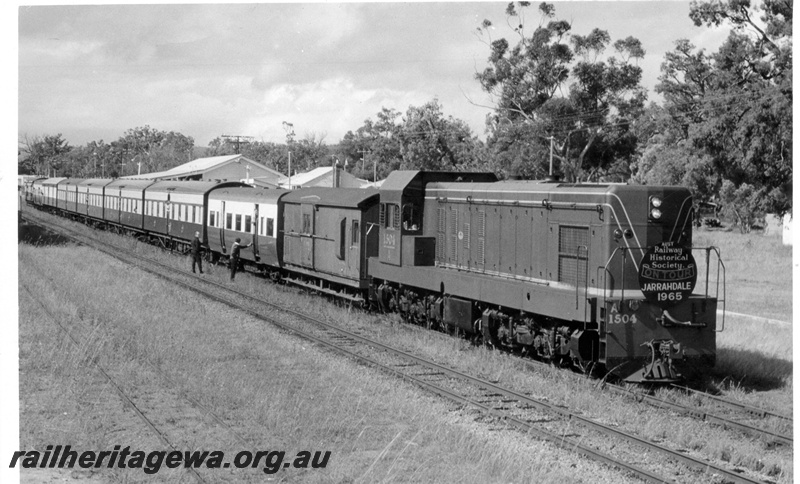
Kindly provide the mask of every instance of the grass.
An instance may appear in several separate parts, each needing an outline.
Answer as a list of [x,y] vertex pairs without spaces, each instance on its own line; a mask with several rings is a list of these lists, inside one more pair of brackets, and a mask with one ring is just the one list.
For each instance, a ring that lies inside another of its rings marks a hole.
[[[694,233],[694,245],[699,247],[714,246],[720,249],[721,257],[725,265],[727,288],[726,292],[727,310],[788,322],[792,322],[792,247],[783,245],[780,238],[753,233],[745,234],[729,231],[713,231],[700,229]],[[698,259],[698,265],[704,267]]]
[[[347,449],[344,469],[318,480],[404,481],[453,480],[526,481],[539,472],[544,483],[559,476],[571,482],[578,476],[590,476],[565,467],[570,460],[542,451],[538,445],[532,450],[524,439],[511,440],[472,422],[460,427],[472,418],[407,389],[395,392],[400,385],[390,380],[386,387],[378,386],[366,370],[332,359],[308,368],[304,358],[318,358],[312,347],[291,345],[292,340],[234,313],[222,312],[170,288],[148,283],[128,289],[126,298],[145,293],[140,307],[153,308],[154,315],[140,314],[132,321],[118,321],[114,325],[129,329],[121,336],[140,356],[153,359],[177,375],[201,382],[195,392],[237,421],[249,422],[269,435],[284,436],[280,443],[309,442],[331,442],[338,449]],[[396,319],[363,313],[324,302],[322,298],[246,276],[236,279],[236,288],[275,302],[290,305],[442,362],[560,404],[572,406],[588,416],[610,422],[630,432],[707,457],[741,465],[781,483],[793,481],[791,449],[774,448],[689,419],[669,415],[626,398],[598,391],[591,382],[577,382],[558,371],[526,372],[513,357],[475,347],[445,335],[398,323]],[[750,319],[743,323],[731,317],[719,337],[718,366],[714,377],[726,395],[786,413],[792,412],[791,328]],[[757,291],[759,285],[747,281],[759,276],[739,274],[740,266],[762,251],[760,236],[753,236],[749,245],[736,234],[720,232],[698,232],[696,239],[708,235],[707,243],[720,246],[728,268],[728,284],[748,283]],[[129,249],[151,255],[179,268],[190,269],[190,260],[172,256],[129,239],[122,239]],[[165,293],[181,303],[181,317],[164,326],[163,321],[171,304],[153,306]],[[338,395],[333,389],[356,376],[371,379],[360,382],[360,390]],[[95,261],[72,269],[90,274],[90,284],[111,285],[95,273]],[[776,272],[780,264],[750,264],[750,271],[768,268],[775,278],[791,278],[791,271]],[[205,276],[223,282],[228,275],[223,267],[210,266]],[[95,312],[111,306],[112,295],[90,298],[102,300]],[[473,462],[502,473],[486,475],[471,467]],[[774,245],[770,257],[786,259],[787,251]],[[287,347],[288,352],[267,358],[264,345],[274,351]],[[249,367],[256,376],[236,373],[235,379],[226,371],[243,371]],[[389,397],[375,402],[372,398],[385,388]],[[523,470],[515,463],[521,454],[528,463]],[[325,414],[316,421],[303,420],[316,412]],[[186,325],[185,320],[208,321],[212,323]],[[324,373],[330,368],[341,368],[341,374]],[[765,422],[784,432],[780,422]],[[315,371],[327,376],[322,383],[315,376]],[[749,312],[738,298],[740,306],[733,310]],[[297,411],[289,413],[275,414],[288,407]],[[102,234],[112,244],[118,237]],[[171,326],[181,328],[177,339]],[[386,414],[399,416],[397,421],[386,418]],[[75,257],[62,255],[61,263]],[[542,454],[544,461],[530,458]]]
[[792,247],[783,245],[779,237],[764,236],[756,233],[742,234],[738,232],[699,230],[694,235],[695,246],[718,246],[726,268],[726,310],[785,322],[790,324],[772,323],[735,314],[726,314],[724,331],[717,336],[718,351],[715,375],[719,382],[743,400],[753,400],[752,389],[771,391],[772,398],[780,400],[785,405],[791,402],[793,349],[792,338]]
[[[169,399],[169,391],[154,387],[155,378],[145,362],[155,362],[184,391],[217,413],[257,449],[310,450],[332,450],[332,456],[327,470],[281,471],[275,478],[311,482],[591,482],[596,474],[602,482],[616,482],[622,476],[570,454],[513,433],[501,435],[474,421],[474,415],[449,406],[412,387],[311,346],[230,309],[208,302],[82,247],[33,247],[20,245],[20,289],[21,448],[31,449],[54,443],[89,449],[107,449],[115,444],[138,445],[147,450],[163,447],[125,411],[117,396],[92,369],[91,362],[98,362],[117,378],[123,388],[142,399]],[[181,448],[221,448],[231,452],[242,447],[217,429],[208,435],[199,426]],[[66,326],[82,335],[80,347],[71,344],[39,308],[26,287]],[[147,481],[149,476],[129,470],[120,477],[129,482]],[[264,475],[256,470],[236,476],[236,480],[263,481]],[[179,480],[181,473],[166,473],[158,479]],[[232,479],[221,470],[212,475],[223,480]],[[583,477],[575,475],[575,468],[583,469]]]

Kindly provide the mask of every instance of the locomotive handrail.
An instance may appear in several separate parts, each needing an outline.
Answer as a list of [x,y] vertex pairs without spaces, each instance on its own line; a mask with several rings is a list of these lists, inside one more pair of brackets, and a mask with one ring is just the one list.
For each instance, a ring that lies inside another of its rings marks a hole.
[[[717,261],[717,272],[715,294],[715,299],[722,304],[722,329],[714,330],[721,333],[724,329],[726,306],[726,269],[722,259],[718,248],[714,246],[707,247],[689,247],[690,250],[702,250],[706,252],[705,262],[706,264],[705,297],[709,298],[709,283],[711,258],[709,254],[713,251],[716,255]],[[609,257],[604,266],[598,266],[598,275],[601,268],[604,272],[611,273],[608,268],[618,251],[622,254],[622,272],[620,304],[623,304],[625,300],[625,270],[627,255],[628,251],[648,249],[648,247],[628,246],[623,247],[617,246]],[[603,296],[605,301],[607,297],[607,278],[604,276]],[[722,283],[722,299],[719,298],[720,290],[720,283]]]
[[[706,297],[708,297],[710,253],[713,250],[717,258],[716,296],[718,302],[722,301],[722,325],[721,329],[715,329],[715,332],[723,332],[725,327],[726,305],[726,269],[724,263],[721,258],[720,252],[718,248],[714,246],[710,246],[703,249],[706,251]],[[723,297],[720,301],[719,296],[720,272],[720,267],[722,271],[722,289]]]

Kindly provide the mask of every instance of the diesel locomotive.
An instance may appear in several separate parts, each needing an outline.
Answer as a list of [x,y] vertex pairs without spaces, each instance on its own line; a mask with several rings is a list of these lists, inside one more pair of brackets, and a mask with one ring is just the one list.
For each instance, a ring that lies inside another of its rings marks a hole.
[[[396,311],[408,322],[457,331],[483,344],[631,382],[664,383],[679,381],[715,364],[716,333],[724,327],[724,266],[716,248],[692,246],[693,208],[691,193],[685,188],[545,181],[499,180],[492,173],[394,171],[378,189],[320,188],[289,190],[255,188],[239,183],[121,180],[40,179],[28,184],[27,198],[32,204],[95,224],[111,226],[168,247],[186,247],[197,230],[212,259],[225,259],[236,236],[254,244],[241,252],[241,261],[272,278],[385,311]],[[723,312],[723,324],[717,327],[718,305]]]

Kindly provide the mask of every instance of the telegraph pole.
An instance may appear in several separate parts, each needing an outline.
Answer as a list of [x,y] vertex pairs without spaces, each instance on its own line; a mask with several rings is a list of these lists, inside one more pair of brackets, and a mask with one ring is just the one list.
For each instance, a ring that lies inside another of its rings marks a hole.
[[282,121],[282,126],[286,133],[287,143],[287,147],[290,148],[288,151],[288,187],[290,190],[292,189],[291,184],[292,173],[291,168],[291,150],[292,143],[294,139],[295,133],[293,128],[293,124],[285,121]]
[[[365,162],[365,154],[369,153],[371,151],[367,150],[358,150],[358,151],[362,156],[362,170]],[[373,183],[377,181],[376,168],[376,164],[377,160],[373,160]]]
[[221,137],[227,141],[232,141],[235,147],[235,153],[240,155],[240,143],[248,143],[252,142],[254,138],[252,136],[234,135],[227,135],[223,134]]

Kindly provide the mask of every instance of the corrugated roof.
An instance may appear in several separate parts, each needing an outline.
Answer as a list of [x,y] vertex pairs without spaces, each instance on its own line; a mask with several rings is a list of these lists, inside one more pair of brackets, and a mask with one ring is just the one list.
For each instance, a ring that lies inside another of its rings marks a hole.
[[332,172],[333,168],[331,167],[319,167],[307,172],[294,175],[291,177],[284,177],[278,181],[278,185],[288,185],[291,180],[291,186],[302,186],[307,184]]
[[280,176],[282,176],[282,174],[265,166],[260,163],[238,154],[227,155],[199,158],[165,171],[124,177],[128,179],[156,179],[182,177],[200,174],[218,166],[229,163],[240,158],[251,164],[256,165],[261,168]]

